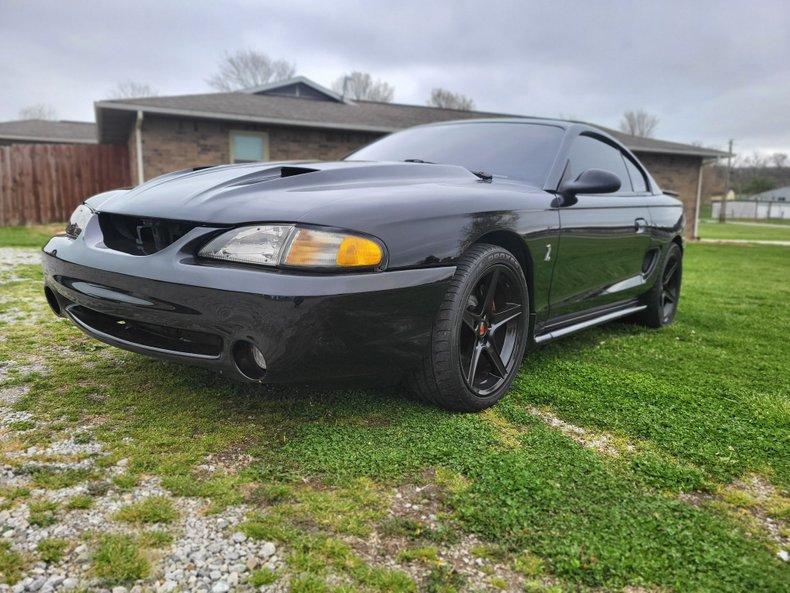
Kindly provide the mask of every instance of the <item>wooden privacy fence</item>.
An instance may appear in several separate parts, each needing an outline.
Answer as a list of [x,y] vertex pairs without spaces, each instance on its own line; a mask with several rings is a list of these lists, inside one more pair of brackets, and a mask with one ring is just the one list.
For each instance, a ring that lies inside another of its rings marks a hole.
[[100,192],[131,185],[128,149],[122,145],[35,144],[18,144],[0,147],[0,226],[49,223],[67,220],[74,208],[89,196]]

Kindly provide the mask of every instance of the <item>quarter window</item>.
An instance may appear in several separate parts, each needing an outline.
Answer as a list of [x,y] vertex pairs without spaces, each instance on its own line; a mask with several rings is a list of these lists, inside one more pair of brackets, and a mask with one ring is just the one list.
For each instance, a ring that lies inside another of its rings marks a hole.
[[622,154],[618,149],[595,138],[581,135],[575,139],[569,155],[569,179],[576,179],[583,171],[594,168],[608,171],[618,176],[621,182],[621,189],[616,193],[629,193],[633,190]]
[[268,160],[268,135],[264,133],[246,132],[236,132],[234,131],[230,133],[230,155],[232,163],[241,163],[263,161]]
[[645,177],[641,170],[628,158],[624,156],[625,163],[635,192],[638,193],[643,193],[648,191]]

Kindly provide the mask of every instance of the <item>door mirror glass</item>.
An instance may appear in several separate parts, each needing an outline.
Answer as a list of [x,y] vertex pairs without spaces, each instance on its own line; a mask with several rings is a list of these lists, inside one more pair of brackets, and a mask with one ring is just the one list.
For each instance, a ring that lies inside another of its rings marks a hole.
[[617,192],[621,186],[621,181],[619,177],[611,172],[599,169],[587,169],[578,175],[575,180],[563,183],[560,189],[560,194],[567,199],[573,198],[578,194],[604,194]]

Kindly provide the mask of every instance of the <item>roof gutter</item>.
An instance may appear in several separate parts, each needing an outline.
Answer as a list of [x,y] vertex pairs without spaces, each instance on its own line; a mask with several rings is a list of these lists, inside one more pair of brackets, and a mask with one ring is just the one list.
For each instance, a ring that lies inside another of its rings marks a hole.
[[381,133],[390,133],[404,128],[377,126],[372,126],[361,124],[347,124],[327,122],[320,122],[256,116],[250,116],[238,114],[210,112],[158,107],[152,107],[121,103],[97,102],[96,109],[113,109],[123,111],[144,112],[149,114],[168,115],[205,119],[257,123],[310,128],[315,129],[332,129],[350,131],[361,131]]
[[667,154],[674,155],[700,157],[704,159],[713,159],[726,158],[727,154],[728,153],[708,151],[704,152],[691,150],[662,148],[640,147],[630,147],[624,142],[622,141],[633,153]]

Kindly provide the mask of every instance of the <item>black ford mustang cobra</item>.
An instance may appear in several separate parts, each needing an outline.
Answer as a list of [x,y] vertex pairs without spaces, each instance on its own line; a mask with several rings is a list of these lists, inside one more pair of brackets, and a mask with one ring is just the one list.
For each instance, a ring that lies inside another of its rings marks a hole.
[[512,383],[526,348],[615,318],[634,317],[655,328],[673,321],[681,283],[683,212],[680,202],[662,192],[633,154],[609,136],[587,125],[551,120],[514,119],[453,122],[413,128],[379,140],[336,163],[289,162],[228,165],[174,172],[136,187],[93,196],[74,211],[64,236],[53,237],[44,248],[45,293],[55,313],[67,316],[87,334],[112,345],[149,355],[204,365],[252,382],[278,382],[371,376],[406,379],[418,396],[452,410],[480,410],[497,402]]

